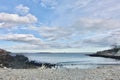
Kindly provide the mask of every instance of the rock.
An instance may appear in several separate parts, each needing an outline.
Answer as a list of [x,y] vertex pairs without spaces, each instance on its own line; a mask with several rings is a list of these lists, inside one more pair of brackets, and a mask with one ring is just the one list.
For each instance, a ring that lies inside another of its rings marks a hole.
[[43,62],[43,66],[47,68],[51,68],[56,66],[56,64],[44,63]]
[[7,69],[7,67],[3,67],[3,69]]
[[98,53],[93,54],[89,54],[89,56],[101,57],[112,58],[116,59],[120,59],[120,48],[115,48],[107,50],[96,52]]
[[107,56],[105,55],[110,56],[114,56],[120,49],[118,48],[115,48],[107,50],[97,52],[96,54],[100,55],[104,55]]
[[46,66],[42,65],[41,69],[46,69]]
[[120,50],[114,55],[116,56],[120,56]]
[[1,49],[0,50],[0,54],[3,55],[1,54],[6,55],[9,53],[11,53],[5,50]]
[[46,68],[51,68],[55,66],[55,64],[45,63],[40,63],[33,61],[29,61],[29,59],[23,55],[20,55],[12,56],[8,53],[11,53],[5,50],[1,49],[0,50],[0,67],[3,68],[10,68],[14,69],[12,68],[17,69],[21,69],[25,68],[23,69],[31,68],[35,68],[42,67],[43,64],[45,67]]

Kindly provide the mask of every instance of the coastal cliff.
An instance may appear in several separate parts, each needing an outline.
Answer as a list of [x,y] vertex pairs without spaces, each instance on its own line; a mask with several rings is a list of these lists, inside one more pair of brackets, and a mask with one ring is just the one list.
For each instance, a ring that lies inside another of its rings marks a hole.
[[102,51],[98,51],[97,53],[91,54],[88,56],[92,56],[95,57],[93,56],[98,57],[104,57],[109,58],[120,59],[120,48],[113,48],[111,49],[110,49]]
[[43,67],[44,66],[46,68],[51,68],[55,66],[55,64],[45,63],[38,63],[34,61],[29,61],[29,59],[23,55],[17,55],[13,56],[9,54],[12,53],[5,50],[1,49],[0,50],[0,67],[2,68],[6,68],[4,67],[9,68],[22,69],[34,68]]

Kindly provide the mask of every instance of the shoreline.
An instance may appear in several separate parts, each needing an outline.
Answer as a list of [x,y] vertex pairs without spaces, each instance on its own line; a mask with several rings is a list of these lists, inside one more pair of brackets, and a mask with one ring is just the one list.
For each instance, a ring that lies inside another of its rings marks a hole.
[[1,55],[0,60],[1,60],[1,64],[3,64],[2,68],[0,68],[0,80],[120,80],[120,65],[102,65],[95,68],[82,69],[78,68],[52,68],[56,65],[55,64],[43,63],[45,64],[41,63],[37,63],[34,61],[29,61],[28,57],[26,57],[22,55],[11,56],[10,54],[5,51],[3,51],[5,50],[1,51]]
[[120,60],[120,56],[113,56],[105,55],[93,54],[87,54],[88,56],[95,57],[100,57],[109,58],[113,59]]
[[120,80],[120,76],[119,76],[120,74],[119,69],[120,71],[120,66],[102,66],[97,68],[91,69],[77,69],[79,68],[71,69],[45,69],[41,68],[35,69],[13,69],[5,68],[7,69],[1,68],[0,69],[0,80]]

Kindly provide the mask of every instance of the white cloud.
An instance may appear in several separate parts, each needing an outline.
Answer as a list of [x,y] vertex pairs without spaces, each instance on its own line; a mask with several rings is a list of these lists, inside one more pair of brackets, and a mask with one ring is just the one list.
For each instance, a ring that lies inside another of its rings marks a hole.
[[68,28],[68,29],[61,27],[52,27],[44,26],[40,27],[30,26],[29,28],[30,30],[34,30],[37,31],[42,38],[49,47],[47,48],[50,49],[60,49],[69,48],[73,48],[77,46],[75,44],[74,46],[71,42],[73,41],[71,39],[74,35],[73,30]]
[[99,1],[95,1],[92,3],[90,3],[94,5],[88,5],[84,11],[85,11],[85,12],[90,14],[89,17],[91,14],[91,17],[95,17],[104,18],[110,18],[108,17],[112,18],[110,17],[115,18],[120,15],[118,14],[120,11],[120,2],[117,0],[105,0],[107,1],[102,0],[101,1],[97,2]]
[[37,52],[38,51],[42,52],[40,51],[43,50],[43,47],[38,45],[31,44],[23,43],[17,43],[19,44],[14,44],[10,45],[8,44],[4,46],[5,45],[0,45],[0,48],[5,49],[11,52],[30,52],[30,53],[34,51]]
[[87,44],[96,46],[107,47],[105,46],[109,47],[115,44],[120,45],[120,30],[116,30],[118,31],[112,31],[108,33],[103,33],[105,34],[98,35],[91,37],[87,38],[84,40],[84,44]]
[[37,45],[29,44],[20,44],[18,45],[19,44],[8,47],[8,49],[12,49],[15,50],[13,49],[18,50],[24,50],[22,51],[27,50],[36,50],[44,48],[41,46],[41,47]]
[[12,23],[1,22],[0,24],[0,28],[5,28],[14,27],[18,24]]
[[2,35],[0,36],[0,40],[11,41],[15,42],[19,42],[31,44],[36,45],[41,45],[45,44],[41,41],[43,40],[39,40],[41,39],[35,37],[34,35],[30,34],[5,34],[7,35]]
[[0,12],[0,22],[4,22],[15,23],[19,23],[24,24],[33,23],[37,21],[37,18],[31,14],[27,14],[26,16],[20,16],[16,14],[11,14],[2,12],[1,14]]
[[[120,27],[120,20],[114,19],[100,19],[89,18],[85,19],[81,19],[74,23],[74,25],[67,27],[50,27],[46,26],[38,27],[31,26],[33,27],[28,27],[32,30],[33,30],[37,31],[40,35],[40,36],[44,38],[44,40],[48,40],[48,45],[54,48],[68,48],[66,47],[73,48],[78,48],[86,46],[88,46],[89,42],[91,44],[93,43],[92,47],[93,46],[94,46],[98,45],[104,47],[109,46],[116,42],[119,43],[119,41],[118,40],[114,42],[113,42],[115,38],[115,36],[114,38],[115,34],[113,37],[109,37],[108,39],[109,34],[114,33],[116,32],[112,32],[118,30],[120,29],[119,25]],[[117,36],[116,37],[117,39]],[[99,45],[100,44],[102,45]]]
[[[83,47],[88,45],[93,46],[109,46],[115,43],[120,43],[119,35],[120,23],[119,17],[120,9],[120,4],[118,0],[99,0],[101,1],[93,0],[65,0],[61,1],[57,0],[32,0],[37,3],[46,10],[47,9],[54,9],[46,13],[46,12],[44,13],[49,14],[51,15],[49,20],[45,18],[47,17],[46,16],[42,14],[44,19],[49,22],[44,22],[47,23],[51,23],[47,26],[33,27],[28,27],[35,31],[35,33],[38,32],[39,36],[43,39],[46,46],[47,44],[47,48],[78,48]],[[16,10],[20,10],[20,15],[16,14],[0,13],[0,27],[8,27],[15,26],[23,24],[23,25],[30,24],[37,22],[37,18],[33,15],[28,13],[30,9],[26,6],[21,4],[16,7]],[[36,46],[32,46],[34,47],[38,46],[37,43],[40,43],[38,38],[36,38],[33,36],[29,37],[29,35],[25,36],[28,38],[24,38],[18,37],[14,34],[12,35],[17,38],[12,39],[9,37],[4,36],[2,39],[10,41],[15,41],[29,43]],[[21,14],[21,12],[25,14],[24,16],[20,16]],[[43,23],[42,25],[47,25],[45,24]],[[58,26],[63,26],[61,27],[56,27]],[[23,47],[24,49],[24,45],[20,47]],[[36,26],[38,26],[37,23]],[[20,36],[22,35],[17,35]]]
[[70,37],[73,33],[73,30],[72,29],[68,29],[61,27],[51,27],[45,26],[39,27],[31,26],[30,28],[31,30],[35,30],[35,31],[39,32],[40,35],[45,38],[45,39],[55,41],[53,40],[65,39],[69,38],[69,35]]
[[119,19],[120,14],[117,13],[120,13],[120,1],[116,0],[99,0],[101,1],[93,0],[75,0],[77,1],[71,0],[65,0],[63,1],[57,1],[59,4],[56,5],[54,11],[53,15],[58,15],[56,16],[58,17],[53,20],[52,20],[51,24],[52,22],[53,26],[69,26],[71,25],[79,19],[84,18],[97,18],[102,19],[113,18],[117,18]]
[[13,46],[7,47],[5,48],[19,49],[23,50],[22,49],[26,50],[31,49],[33,50],[38,49],[59,49],[68,48],[72,48],[72,46],[63,42],[63,44],[61,41],[61,43],[54,41],[56,42],[52,41],[46,41],[46,42],[42,40],[41,39],[34,36],[35,35],[27,34],[5,34],[7,35],[2,35],[0,36],[0,40],[8,41],[17,42],[16,44],[13,44]]
[[45,8],[47,8],[54,9],[57,4],[57,1],[55,0],[40,0],[40,5]]
[[19,4],[21,5],[16,6],[16,12],[21,15],[24,15],[28,13],[30,9],[29,8],[29,7],[22,5],[24,4]]
[[89,46],[104,47],[108,47],[116,43],[119,44],[120,44],[120,37],[119,39],[120,35],[119,37],[120,33],[120,22],[119,24],[120,20],[118,19],[98,19],[90,18],[86,19],[81,19],[76,22],[75,23],[73,26],[70,27],[74,29],[74,32],[78,32],[79,33],[75,35],[77,36],[75,37],[79,36],[79,34],[84,35],[79,37],[82,37],[78,39],[77,42],[81,41],[82,42],[77,44],[84,46]]
[[76,28],[74,29],[80,31],[78,32],[83,32],[88,34],[88,32],[94,33],[92,32],[96,33],[100,33],[107,32],[113,30],[119,29],[120,27],[119,28],[120,24],[120,22],[119,24],[120,20],[114,19],[95,19],[89,18],[87,19],[81,19],[74,23],[75,24],[71,27]]
[[31,24],[37,22],[37,18],[31,14],[27,14],[26,16],[20,16],[16,14],[12,14],[1,12],[0,15],[0,28],[10,27],[14,27],[16,25],[21,25],[25,24],[23,25],[27,24]]

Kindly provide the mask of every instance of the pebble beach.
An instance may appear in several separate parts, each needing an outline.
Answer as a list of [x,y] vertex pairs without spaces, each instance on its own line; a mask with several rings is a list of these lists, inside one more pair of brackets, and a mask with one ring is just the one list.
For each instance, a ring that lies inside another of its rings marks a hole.
[[86,69],[77,69],[79,68],[71,69],[64,68],[58,69],[45,69],[41,68],[35,69],[16,69],[4,68],[0,68],[0,80],[120,80],[120,67],[119,65],[117,66],[104,66],[96,68]]

